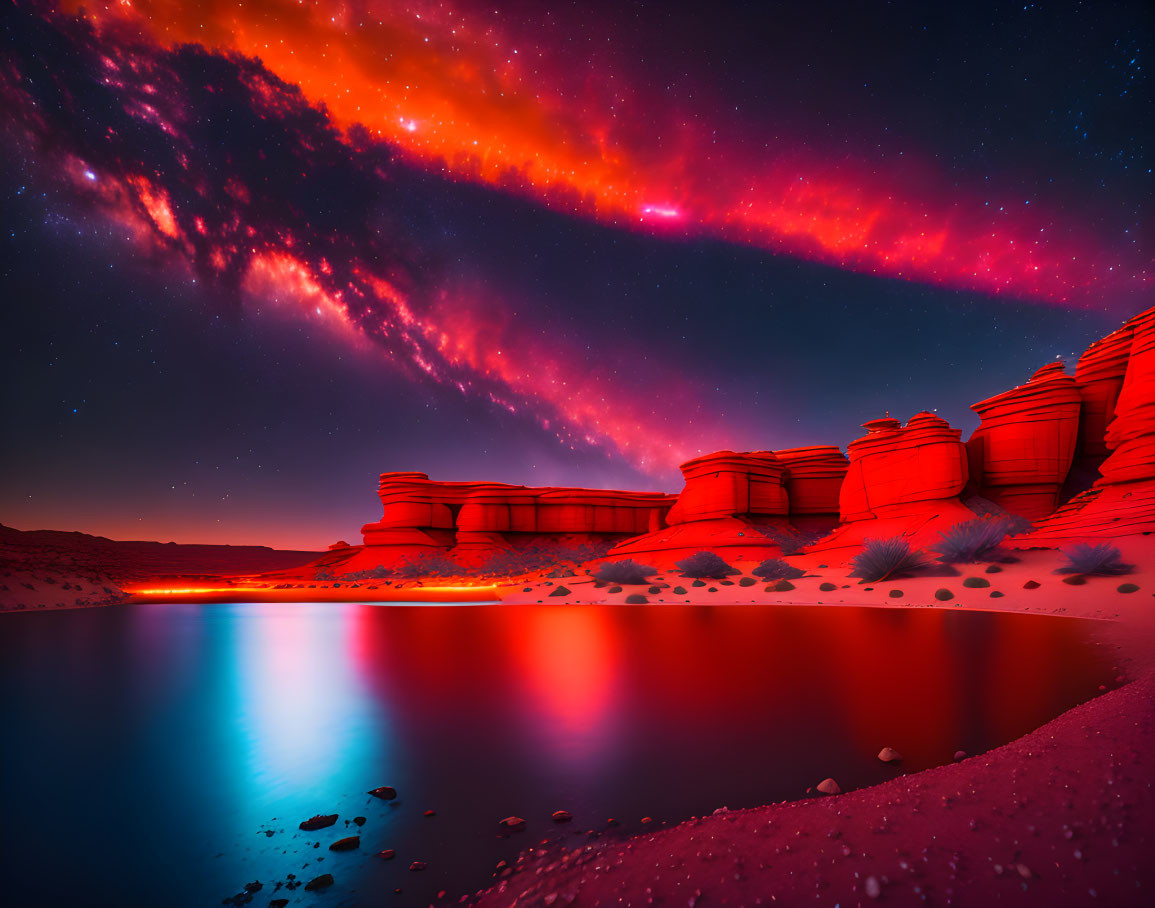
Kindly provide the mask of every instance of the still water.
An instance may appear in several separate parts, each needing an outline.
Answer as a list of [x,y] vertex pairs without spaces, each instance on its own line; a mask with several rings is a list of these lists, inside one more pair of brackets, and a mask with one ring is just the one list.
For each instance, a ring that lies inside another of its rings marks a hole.
[[[619,835],[704,813],[799,797],[827,775],[849,789],[948,761],[958,748],[975,754],[1019,736],[1094,694],[1114,673],[1092,622],[1009,614],[778,606],[430,606],[343,604],[167,604],[0,616],[0,864],[6,905],[216,906],[254,879],[265,884],[252,905],[287,896],[290,905],[427,905],[443,889],[448,903],[489,883],[495,864],[548,836],[576,845],[587,829],[605,830],[608,817],[620,819]],[[326,893],[272,890],[291,873],[306,881],[326,871],[337,881]],[[299,832],[297,823],[317,813],[339,813],[337,826],[314,833]],[[498,821],[511,814],[527,818],[526,831],[500,838]],[[360,831],[360,851],[330,852],[330,841]],[[902,767],[881,764],[874,755],[885,745],[904,753]],[[399,800],[387,804],[364,794],[380,784],[397,788]],[[559,827],[549,816],[558,808],[573,812],[574,823]],[[397,850],[393,862],[373,857],[385,847]],[[407,870],[413,860],[428,862],[424,872]],[[364,815],[364,828],[345,825]]]

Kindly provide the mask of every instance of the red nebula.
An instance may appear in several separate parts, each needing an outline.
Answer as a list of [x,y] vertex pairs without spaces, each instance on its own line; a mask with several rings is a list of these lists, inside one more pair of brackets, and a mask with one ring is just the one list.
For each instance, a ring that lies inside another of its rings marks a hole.
[[[485,7],[403,9],[384,2],[349,3],[266,0],[239,5],[218,0],[192,5],[166,0],[144,0],[84,11],[105,31],[126,29],[169,47],[188,42],[253,57],[325,109],[341,129],[361,126],[429,169],[521,194],[562,209],[641,229],[720,237],[862,272],[1051,302],[1085,305],[1149,284],[1149,263],[1141,253],[1108,250],[1100,237],[1045,205],[978,188],[958,188],[956,179],[906,155],[899,166],[848,160],[840,153],[815,151],[795,157],[737,137],[718,143],[715,115],[703,102],[669,105],[616,58],[587,60],[578,79],[561,37]],[[61,6],[77,13],[83,4],[67,0]]]

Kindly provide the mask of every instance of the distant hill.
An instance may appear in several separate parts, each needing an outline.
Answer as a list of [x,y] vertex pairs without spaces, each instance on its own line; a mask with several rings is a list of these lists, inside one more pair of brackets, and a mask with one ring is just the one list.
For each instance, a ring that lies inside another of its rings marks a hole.
[[121,584],[163,576],[245,574],[287,569],[303,565],[320,557],[321,552],[275,550],[269,547],[164,543],[145,541],[119,541],[83,533],[51,530],[21,531],[0,524],[0,572],[47,571],[58,573],[96,574]]

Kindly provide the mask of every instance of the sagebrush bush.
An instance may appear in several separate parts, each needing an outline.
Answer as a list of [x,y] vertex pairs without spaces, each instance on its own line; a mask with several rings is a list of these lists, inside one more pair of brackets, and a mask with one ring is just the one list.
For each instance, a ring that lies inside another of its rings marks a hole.
[[1004,520],[1007,525],[1007,534],[1013,536],[1031,532],[1035,529],[1029,519],[1009,511],[992,501],[980,496],[972,496],[962,501],[966,507],[974,512],[977,516]]
[[379,579],[386,579],[394,576],[394,572],[391,568],[387,568],[382,565],[375,566],[377,567],[354,572],[346,573],[343,579],[353,581],[357,581]]
[[1011,533],[1012,523],[1005,518],[993,516],[984,516],[959,523],[942,532],[936,542],[930,546],[931,551],[937,554],[938,560],[947,564],[970,563],[992,559],[1003,540]]
[[681,571],[683,576],[691,577],[699,579],[721,579],[741,572],[731,566],[715,553],[707,551],[700,551],[682,560],[676,562],[675,566]]
[[338,579],[329,567],[321,567],[316,570],[314,576],[314,580],[323,582],[330,581],[334,581]]
[[1107,543],[1090,544],[1079,543],[1061,551],[1069,563],[1058,569],[1055,573],[1068,574],[1118,575],[1130,573],[1134,566],[1121,562],[1122,555],[1118,548]]
[[594,581],[600,583],[611,583],[629,585],[645,584],[648,577],[657,573],[657,569],[651,566],[638,563],[629,558],[620,561],[606,562],[599,566],[593,576]]
[[849,576],[859,578],[865,582],[877,582],[891,578],[906,575],[926,565],[926,561],[921,551],[912,549],[907,541],[900,537],[865,540],[862,549],[852,560],[852,571]]
[[766,580],[781,579],[794,579],[804,576],[805,571],[787,562],[781,558],[766,559],[750,571],[752,575]]
[[812,532],[805,532],[792,528],[784,528],[777,526],[761,526],[755,525],[754,529],[771,540],[778,545],[784,555],[796,554],[804,548],[818,541],[824,534]]

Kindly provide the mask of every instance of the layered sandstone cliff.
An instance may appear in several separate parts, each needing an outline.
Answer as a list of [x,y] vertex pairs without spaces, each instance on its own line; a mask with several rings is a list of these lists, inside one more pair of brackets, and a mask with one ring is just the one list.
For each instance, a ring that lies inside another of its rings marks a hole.
[[381,473],[378,494],[384,508],[381,520],[361,527],[365,544],[381,562],[436,552],[460,555],[473,551],[507,547],[517,537],[608,537],[616,540],[664,527],[666,514],[677,499],[658,493],[570,488],[536,488],[491,482],[446,482],[433,480],[419,472]]
[[970,477],[980,494],[1008,511],[1033,520],[1051,515],[1060,503],[1060,495],[1072,464],[1078,436],[1082,398],[1075,378],[1067,374],[1062,363],[1056,362],[1039,369],[1027,383],[975,404],[971,408],[981,417],[981,423],[967,443]]
[[1098,461],[1098,476],[1091,488],[1062,505],[1053,515],[1036,523],[1037,530],[1023,541],[1039,542],[1155,532],[1155,309],[1150,309],[1127,321],[1120,329],[1089,347],[1076,368],[1076,379],[1082,400],[1079,457],[1092,464]]
[[[571,488],[536,488],[489,482],[437,482],[420,472],[382,473],[379,493],[383,507],[382,519],[363,528],[366,554],[357,561],[387,563],[426,553],[448,553],[457,558],[504,548],[518,540],[587,539],[616,542],[611,556],[638,557],[659,565],[707,548],[733,560],[759,560],[800,544],[805,532],[834,529],[810,550],[855,550],[865,539],[901,535],[918,547],[933,542],[941,531],[976,515],[960,500],[976,495],[1036,523],[1037,531],[1015,541],[1028,546],[1072,539],[1155,532],[1155,310],[1151,308],[1087,349],[1071,377],[1057,361],[1038,370],[1026,383],[972,405],[981,422],[965,446],[958,431],[932,412],[917,413],[904,424],[889,416],[864,423],[865,434],[849,444],[846,457],[834,445],[747,452],[720,451],[683,463],[684,488],[679,495]],[[1073,485],[1090,489],[1071,498]]]
[[849,467],[839,493],[840,527],[813,548],[823,550],[861,545],[864,539],[902,535],[921,545],[931,540],[946,527],[974,516],[958,499],[968,481],[967,451],[960,439],[961,433],[933,413],[921,412],[911,417],[905,425],[888,416],[865,423],[866,434],[848,445]]

